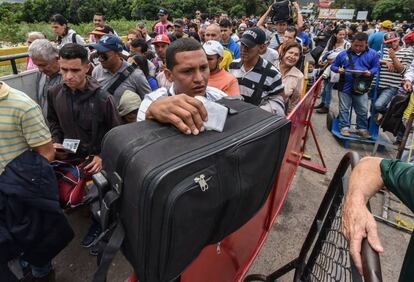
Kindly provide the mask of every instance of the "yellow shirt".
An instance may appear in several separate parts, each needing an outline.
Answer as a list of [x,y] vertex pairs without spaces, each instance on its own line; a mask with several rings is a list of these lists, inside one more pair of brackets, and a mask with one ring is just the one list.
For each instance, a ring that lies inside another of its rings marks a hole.
[[403,118],[404,118],[408,120],[410,115],[414,112],[414,94],[413,92],[410,96],[409,104],[408,105],[403,114]]
[[6,165],[15,158],[28,149],[40,146],[46,144],[51,141],[51,135],[43,117],[40,107],[30,98],[24,93],[10,87],[6,84],[0,82],[0,174],[2,173]]
[[225,48],[224,47],[224,52],[223,59],[219,66],[220,66],[220,68],[225,70],[228,71],[229,69],[229,67],[234,58],[232,52],[229,50]]

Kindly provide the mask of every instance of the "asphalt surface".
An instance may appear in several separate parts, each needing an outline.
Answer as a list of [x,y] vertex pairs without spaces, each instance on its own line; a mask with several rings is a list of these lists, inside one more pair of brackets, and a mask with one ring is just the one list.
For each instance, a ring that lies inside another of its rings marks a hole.
[[[295,258],[298,254],[330,180],[341,158],[348,150],[343,147],[341,143],[336,140],[326,128],[326,115],[314,114],[312,121],[329,171],[325,176],[303,168],[298,169],[295,178],[283,207],[264,246],[252,266],[249,273],[269,274]],[[96,267],[96,258],[88,254],[88,250],[81,247],[80,243],[82,236],[86,233],[89,223],[88,210],[79,210],[67,215],[76,232],[76,237],[67,248],[58,255],[54,262],[57,282],[82,281],[91,281]],[[386,250],[381,256],[381,264],[384,281],[397,281],[405,252],[410,236],[405,233],[380,223],[378,225],[381,239]],[[131,272],[131,268],[124,258],[119,254],[115,260],[109,272],[108,281],[121,282],[125,281]],[[349,150],[355,150],[362,156],[371,155],[373,146],[356,143],[352,143]],[[309,140],[307,149],[307,153],[316,163],[318,159],[313,141]],[[382,202],[382,196],[377,196],[371,201],[374,211],[379,213]],[[395,156],[395,152],[386,150],[378,156],[391,157]],[[292,281],[293,272],[279,279],[281,281]],[[403,209],[396,203],[395,209]],[[338,107],[333,104],[332,109]]]

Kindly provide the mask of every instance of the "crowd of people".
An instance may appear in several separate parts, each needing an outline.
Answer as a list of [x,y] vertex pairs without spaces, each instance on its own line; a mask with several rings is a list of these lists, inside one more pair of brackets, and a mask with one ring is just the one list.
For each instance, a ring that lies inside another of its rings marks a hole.
[[[225,14],[207,17],[198,10],[195,15],[169,21],[169,11],[161,7],[158,12],[159,19],[151,28],[141,21],[129,30],[124,43],[112,27],[108,26],[102,13],[93,14],[94,29],[86,40],[71,28],[67,20],[60,14],[52,15],[50,22],[57,39],[52,42],[36,31],[29,33],[27,39],[29,47],[28,70],[38,69],[34,101],[26,95],[2,82],[0,86],[0,133],[0,173],[7,172],[7,167],[29,147],[50,161],[54,159],[83,165],[84,174],[91,175],[103,169],[100,154],[101,141],[106,132],[119,125],[148,119],[171,124],[185,134],[197,135],[205,130],[203,123],[207,118],[207,113],[202,103],[194,96],[205,96],[208,100],[216,101],[226,96],[241,96],[244,100],[274,114],[285,116],[291,112],[299,102],[303,93],[322,75],[324,81],[320,103],[315,107],[318,114],[329,113],[334,88],[338,89],[340,133],[349,137],[354,131],[349,121],[352,107],[357,115],[356,132],[363,138],[371,138],[368,129],[369,98],[378,78],[378,97],[371,106],[375,107],[375,120],[380,124],[394,96],[401,92],[411,95],[414,78],[414,30],[412,24],[388,21],[352,23],[346,21],[310,20],[302,17],[298,2],[293,2],[298,15],[295,22],[285,20],[275,21],[271,18],[272,6],[260,17],[251,16],[234,19]],[[41,265],[28,261],[23,265],[30,268],[34,281],[53,281],[53,271],[50,260]],[[81,244],[93,255],[97,254],[95,240],[102,231],[93,218],[92,223]],[[77,140],[77,151],[72,154],[65,150],[64,142],[68,139]],[[407,118],[414,110],[414,97],[407,106]]]

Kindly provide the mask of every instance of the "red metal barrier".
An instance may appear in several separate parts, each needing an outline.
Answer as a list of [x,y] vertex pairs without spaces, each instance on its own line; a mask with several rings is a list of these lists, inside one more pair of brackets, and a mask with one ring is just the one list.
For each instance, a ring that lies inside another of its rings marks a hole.
[[[237,231],[227,237],[219,244],[208,246],[204,249],[197,259],[191,264],[183,274],[181,280],[186,282],[195,281],[199,282],[208,281],[222,282],[235,281],[241,281],[247,272],[264,243],[285,199],[291,183],[298,167],[300,165],[322,173],[326,173],[326,168],[312,127],[311,120],[314,105],[321,88],[322,83],[322,79],[319,79],[308,92],[292,112],[288,116],[292,123],[292,127],[288,145],[279,175],[274,187],[267,201],[261,210],[247,223]],[[309,129],[314,137],[320,157],[322,162],[322,166],[303,160]]]

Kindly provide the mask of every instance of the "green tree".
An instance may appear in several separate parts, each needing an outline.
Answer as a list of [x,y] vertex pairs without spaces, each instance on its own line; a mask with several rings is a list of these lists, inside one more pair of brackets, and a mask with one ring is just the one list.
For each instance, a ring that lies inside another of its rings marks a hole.
[[404,9],[402,0],[379,0],[376,4],[373,10],[372,14],[372,18],[376,19],[385,20],[387,19],[394,20],[398,19],[399,21],[403,16]]

